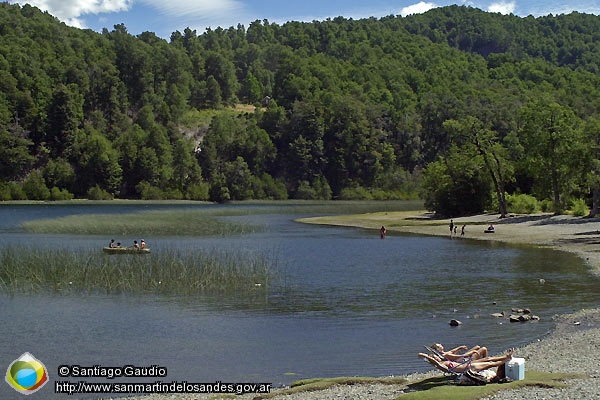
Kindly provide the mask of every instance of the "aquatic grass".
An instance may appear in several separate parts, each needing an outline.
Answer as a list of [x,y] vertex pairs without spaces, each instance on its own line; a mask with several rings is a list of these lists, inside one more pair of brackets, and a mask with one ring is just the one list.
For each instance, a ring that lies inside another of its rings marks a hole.
[[[423,209],[422,201],[259,201],[251,201],[223,205],[195,207],[184,209],[172,209],[136,212],[120,214],[87,214],[75,215],[58,218],[28,221],[22,224],[24,230],[31,233],[50,234],[64,234],[132,236],[222,236],[257,232],[265,230],[264,226],[239,222],[228,221],[218,217],[251,215],[256,214],[351,214],[371,212],[387,212]],[[173,206],[173,203],[165,203],[165,207]]]
[[47,291],[60,292],[152,293],[174,295],[213,294],[235,295],[266,291],[276,267],[276,262],[265,253],[241,254],[217,250],[188,252],[169,250],[155,254],[141,255],[110,255],[95,251],[75,251],[64,249],[41,249],[30,247],[5,247],[0,252],[0,289],[11,293]]
[[260,231],[265,227],[239,222],[231,222],[212,217],[199,210],[167,210],[163,211],[149,211],[136,213],[118,214],[95,214],[75,215],[59,218],[35,220],[26,222],[22,225],[25,231],[32,233],[51,234],[114,235],[174,236],[222,236],[249,233]]

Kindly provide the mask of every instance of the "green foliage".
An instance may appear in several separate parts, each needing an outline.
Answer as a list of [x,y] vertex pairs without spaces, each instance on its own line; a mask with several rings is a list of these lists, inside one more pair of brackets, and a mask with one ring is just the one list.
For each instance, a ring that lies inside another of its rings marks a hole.
[[544,199],[540,201],[539,202],[539,207],[542,212],[553,212],[555,211],[554,207],[554,203],[549,199]]
[[586,201],[583,199],[576,199],[571,202],[570,212],[572,215],[579,216],[588,216],[590,211]]
[[0,128],[0,181],[8,181],[19,178],[24,174],[33,166],[34,158],[30,153],[30,146],[34,143],[22,135],[26,134],[18,126],[11,129],[12,130]]
[[50,191],[50,199],[56,201],[65,200],[69,200],[73,199],[74,195],[67,190],[65,189],[59,189],[58,187],[54,186]]
[[209,189],[210,187],[208,183],[201,182],[203,183],[198,183],[190,185],[187,189],[185,198],[190,200],[205,201],[209,200]]
[[507,201],[508,211],[512,213],[523,214],[531,214],[535,213],[539,211],[540,207],[536,198],[530,195],[522,194],[516,194],[512,195],[507,195],[506,199]]
[[[170,43],[148,31],[133,37],[122,24],[100,34],[69,27],[32,6],[0,3],[0,131],[0,182],[13,182],[2,189],[2,198],[22,196],[17,189],[34,169],[42,171],[45,186],[58,189],[46,197],[40,181],[26,183],[25,195],[42,198],[71,193],[81,198],[97,187],[111,196],[125,198],[184,198],[219,201],[256,198],[275,199],[385,198],[414,197],[419,190],[430,209],[453,216],[488,209],[494,200],[501,213],[504,193],[528,193],[539,199],[552,198],[554,210],[566,209],[568,199],[600,193],[597,122],[600,81],[600,41],[594,35],[600,30],[600,16],[576,14],[532,18],[495,14],[463,6],[438,7],[424,14],[359,20],[340,18],[309,23],[289,22],[282,25],[256,20],[248,28],[210,29],[200,35],[190,29],[172,33]],[[260,104],[266,108],[230,110],[238,101]],[[427,171],[420,191],[420,171]]]
[[36,170],[31,172],[28,177],[24,180],[23,185],[23,190],[28,200],[46,200],[50,198],[50,191],[46,185],[45,181],[41,172]]
[[136,190],[139,194],[141,199],[146,200],[161,200],[166,198],[166,197],[161,189],[155,186],[152,186],[148,181],[143,181],[136,185]]
[[86,197],[91,200],[111,200],[113,199],[112,195],[101,188],[97,185],[94,186],[90,188],[89,188],[87,192]]
[[491,204],[491,196],[492,190],[489,177],[481,167],[481,161],[476,157],[471,157],[467,154],[462,154],[457,147],[453,146],[449,153],[448,157],[429,164],[423,171],[423,193],[426,208],[444,216],[452,217],[480,213],[486,210]]
[[284,183],[280,180],[276,180],[270,175],[265,173],[259,177],[254,177],[253,184],[254,198],[258,199],[273,200],[286,200],[288,197],[287,190]]
[[358,186],[359,187],[347,187],[342,190],[340,194],[340,200],[372,200],[373,196],[370,191],[366,188]]
[[18,185],[20,184],[14,182],[10,182],[9,185],[11,197],[12,200],[26,200],[27,196],[23,189],[22,185]]
[[50,159],[43,169],[43,175],[45,180],[49,186],[60,188],[71,188],[75,182],[76,178],[75,171],[71,164],[61,157],[56,159]]

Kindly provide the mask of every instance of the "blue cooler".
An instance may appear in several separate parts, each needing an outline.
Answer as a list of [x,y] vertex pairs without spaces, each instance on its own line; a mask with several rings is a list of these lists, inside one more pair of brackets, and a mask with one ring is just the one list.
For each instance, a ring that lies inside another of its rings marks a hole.
[[517,380],[524,380],[525,370],[525,365],[524,367],[525,362],[524,358],[516,358],[514,357],[506,363],[506,376],[511,379],[516,381]]

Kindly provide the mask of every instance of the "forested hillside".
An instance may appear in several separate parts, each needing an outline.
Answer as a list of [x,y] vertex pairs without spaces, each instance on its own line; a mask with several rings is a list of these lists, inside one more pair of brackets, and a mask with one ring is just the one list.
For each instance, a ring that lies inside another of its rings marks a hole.
[[[280,26],[264,21],[201,33],[188,29],[173,33],[167,42],[149,31],[133,37],[122,24],[101,33],[69,27],[35,7],[0,4],[0,199],[131,198],[165,198],[221,201],[240,199],[400,198],[421,195],[429,208],[450,216],[496,208],[505,213],[507,195],[528,194],[549,202],[556,212],[569,207],[571,200],[582,199],[590,204],[597,198],[600,127],[600,17],[576,13],[538,18],[495,14],[460,6],[438,8],[421,15],[354,20],[342,18],[308,23],[291,22]],[[257,106],[239,109],[239,103]]]

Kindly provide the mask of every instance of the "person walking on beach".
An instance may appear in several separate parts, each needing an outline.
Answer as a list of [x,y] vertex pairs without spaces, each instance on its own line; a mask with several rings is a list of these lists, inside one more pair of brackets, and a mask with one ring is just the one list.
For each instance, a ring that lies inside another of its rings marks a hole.
[[466,225],[463,225],[461,229],[461,237],[464,237],[465,233],[465,229]]
[[450,221],[449,229],[450,227],[450,236],[451,238],[454,230],[454,223],[452,218]]
[[387,232],[385,227],[383,225],[380,230],[380,237],[381,239],[385,239],[386,238],[386,234]]

